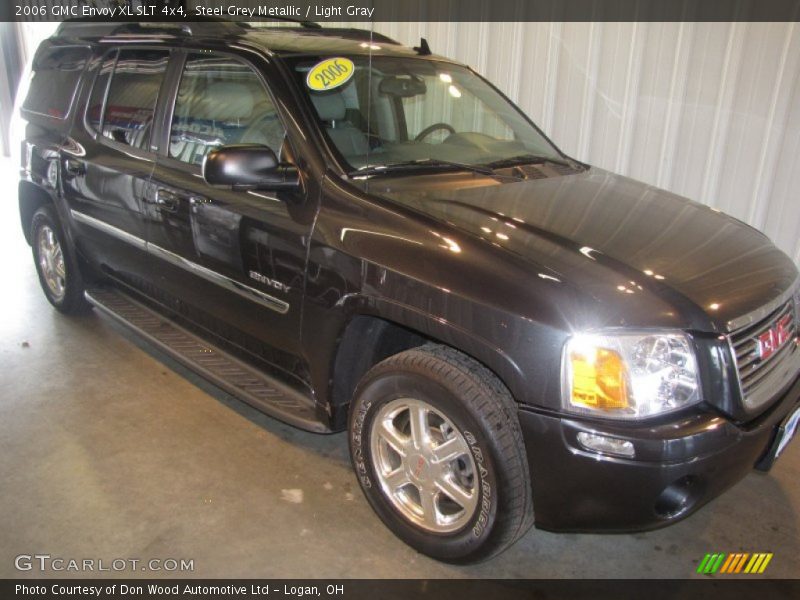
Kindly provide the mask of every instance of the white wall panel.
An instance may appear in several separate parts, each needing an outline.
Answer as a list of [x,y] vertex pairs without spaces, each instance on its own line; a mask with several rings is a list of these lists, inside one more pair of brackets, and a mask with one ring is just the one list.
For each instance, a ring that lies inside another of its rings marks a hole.
[[376,23],[374,29],[408,45],[417,45],[421,36],[427,38],[434,52],[464,62],[481,72],[521,106],[564,151],[584,161],[660,186],[720,209],[764,231],[800,264],[800,28],[796,23]]

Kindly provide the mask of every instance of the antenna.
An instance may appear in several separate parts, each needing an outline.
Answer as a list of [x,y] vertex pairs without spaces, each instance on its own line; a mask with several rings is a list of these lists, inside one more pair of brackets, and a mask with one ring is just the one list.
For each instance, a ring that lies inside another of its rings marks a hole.
[[430,48],[426,39],[421,37],[420,46],[412,48],[421,56],[428,56],[432,54]]

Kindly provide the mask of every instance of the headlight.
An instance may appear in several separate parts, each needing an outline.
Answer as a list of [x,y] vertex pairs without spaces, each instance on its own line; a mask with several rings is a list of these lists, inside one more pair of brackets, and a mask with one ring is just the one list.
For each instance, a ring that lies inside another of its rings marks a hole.
[[616,335],[600,334],[578,334],[569,339],[565,347],[563,362],[563,398],[565,408],[569,411],[623,419],[636,419],[671,412],[699,402],[701,398],[696,359],[688,336],[680,333],[641,333]]

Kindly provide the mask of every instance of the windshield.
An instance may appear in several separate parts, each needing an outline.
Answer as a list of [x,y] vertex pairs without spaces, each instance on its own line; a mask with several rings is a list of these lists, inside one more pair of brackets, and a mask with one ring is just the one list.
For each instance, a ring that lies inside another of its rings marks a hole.
[[[411,58],[375,56],[353,56],[349,57],[305,57],[292,59],[290,63],[300,87],[310,98],[322,128],[350,171],[364,171],[387,166],[443,162],[494,166],[506,160],[533,157],[563,161],[561,154],[514,106],[482,79],[466,68],[449,63]],[[330,89],[316,91],[314,77],[325,83],[325,69],[334,60],[332,75],[343,72],[344,83],[330,85]]]

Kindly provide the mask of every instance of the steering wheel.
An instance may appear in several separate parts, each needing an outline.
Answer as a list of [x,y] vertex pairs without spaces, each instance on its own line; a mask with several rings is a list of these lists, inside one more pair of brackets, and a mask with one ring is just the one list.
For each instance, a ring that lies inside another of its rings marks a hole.
[[431,125],[423,129],[414,139],[415,143],[421,141],[426,137],[435,131],[442,129],[447,131],[451,134],[455,134],[455,129],[450,125],[443,122],[439,122]]

